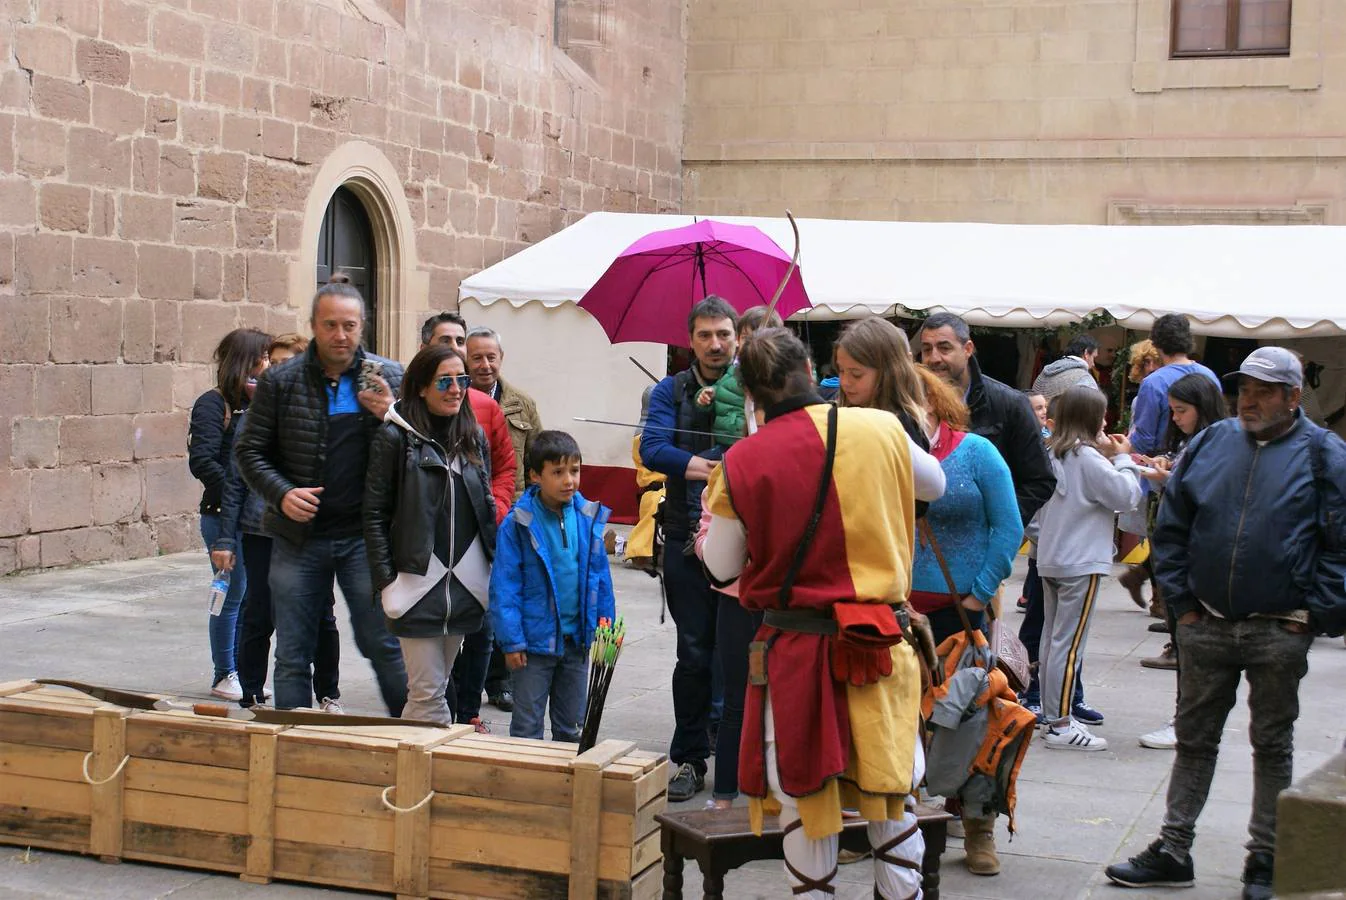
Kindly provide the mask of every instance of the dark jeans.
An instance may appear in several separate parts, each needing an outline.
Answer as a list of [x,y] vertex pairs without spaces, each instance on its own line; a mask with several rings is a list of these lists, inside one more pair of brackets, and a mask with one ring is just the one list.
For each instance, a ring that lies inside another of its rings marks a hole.
[[[269,584],[272,542],[269,537],[244,533],[241,542],[242,564],[248,575],[248,587],[241,615],[240,636],[237,649],[237,672],[243,691],[242,705],[264,702],[263,691],[270,659],[271,639],[274,629],[271,589]],[[340,698],[339,681],[340,638],[333,612],[334,598],[329,590],[325,613],[320,622],[313,669],[313,692],[318,699],[336,699]]]
[[712,697],[712,673],[715,655],[717,617],[720,594],[711,588],[697,559],[683,556],[677,549],[685,539],[685,534],[669,537],[664,555],[665,581],[669,610],[677,630],[677,658],[672,677],[672,686],[675,726],[669,752],[670,759],[675,766],[690,764],[700,772],[705,773],[710,752],[708,729],[711,719]]
[[494,646],[493,631],[489,614],[484,616],[481,628],[477,631],[466,635],[459,653],[454,663],[451,676],[451,688],[448,696],[455,723],[467,723],[480,716],[482,695]]
[[762,622],[763,613],[743,608],[735,598],[720,594],[716,625],[716,653],[723,675],[723,705],[716,738],[713,795],[715,799],[735,799],[738,795],[738,762],[748,676],[748,647]]
[[544,722],[550,712],[552,741],[578,743],[586,709],[589,668],[588,651],[567,641],[563,656],[527,653],[527,664],[513,673],[515,689],[515,707],[512,714],[509,734],[513,737],[544,739]]
[[389,716],[399,716],[407,699],[407,676],[398,642],[387,630],[382,611],[375,602],[363,537],[325,538],[311,537],[301,547],[281,538],[273,538],[270,581],[276,630],[275,705],[281,709],[312,706],[312,665],[316,654],[320,625],[335,578],[347,603],[355,641],[360,652],[372,664]]
[[1170,779],[1165,820],[1161,832],[1165,850],[1179,859],[1187,857],[1194,839],[1196,821],[1205,805],[1216,766],[1220,739],[1229,712],[1235,703],[1241,675],[1247,677],[1254,784],[1247,850],[1274,854],[1277,798],[1292,782],[1293,727],[1299,713],[1298,684],[1308,670],[1307,655],[1314,636],[1289,632],[1281,621],[1254,618],[1233,623],[1207,614],[1193,623],[1178,626],[1176,637],[1182,648],[1183,666],[1179,674],[1181,697],[1176,719],[1177,753]]
[[[1038,670],[1039,649],[1044,620],[1043,590],[1041,578],[1038,573],[1035,558],[1029,557],[1027,574],[1021,595],[1027,600],[1026,612],[1019,631],[1019,637],[1026,649],[1031,667],[1030,683],[1024,694],[1025,705],[1041,706]],[[1079,705],[1085,702],[1082,677],[1083,660],[1078,664],[1072,704]]]
[[[953,605],[932,611],[926,615],[930,625],[934,640],[937,646],[950,636],[963,630],[961,618]],[[965,610],[970,624],[973,629],[980,629],[985,618],[985,613],[980,611],[976,612]]]

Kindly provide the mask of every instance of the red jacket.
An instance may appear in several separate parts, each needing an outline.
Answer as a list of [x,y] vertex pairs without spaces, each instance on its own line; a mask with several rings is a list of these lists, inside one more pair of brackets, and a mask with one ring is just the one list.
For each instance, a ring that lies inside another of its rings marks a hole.
[[495,504],[497,524],[501,523],[513,504],[517,464],[506,421],[498,403],[485,393],[471,387],[467,394],[474,414],[486,437],[490,453],[491,489]]

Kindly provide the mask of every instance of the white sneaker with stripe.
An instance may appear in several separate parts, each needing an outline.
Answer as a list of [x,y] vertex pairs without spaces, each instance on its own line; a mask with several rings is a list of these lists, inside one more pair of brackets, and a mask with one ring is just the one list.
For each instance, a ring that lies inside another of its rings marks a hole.
[[1085,726],[1072,718],[1066,724],[1049,726],[1043,733],[1043,740],[1048,748],[1081,751],[1105,751],[1108,747],[1107,740],[1094,734]]

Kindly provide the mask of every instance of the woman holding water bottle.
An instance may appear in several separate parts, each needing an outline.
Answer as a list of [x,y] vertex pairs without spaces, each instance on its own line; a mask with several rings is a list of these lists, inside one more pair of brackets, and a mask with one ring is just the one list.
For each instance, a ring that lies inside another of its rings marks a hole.
[[[189,469],[204,486],[200,507],[201,534],[208,549],[219,539],[222,492],[229,469],[238,416],[248,405],[257,376],[267,367],[271,338],[258,329],[244,328],[232,331],[222,339],[215,352],[216,386],[202,394],[193,405],[189,429]],[[243,696],[236,672],[235,655],[240,608],[246,588],[246,575],[242,567],[235,567],[232,572],[217,572],[211,586],[209,636],[214,669],[211,693],[219,698],[237,701]]]

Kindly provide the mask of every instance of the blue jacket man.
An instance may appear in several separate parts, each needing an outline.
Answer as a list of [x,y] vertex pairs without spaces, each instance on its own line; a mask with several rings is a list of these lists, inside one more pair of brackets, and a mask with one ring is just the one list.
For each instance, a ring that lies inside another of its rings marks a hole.
[[1224,726],[1242,678],[1247,678],[1254,781],[1242,900],[1271,900],[1278,796],[1292,781],[1293,729],[1299,712],[1298,685],[1308,668],[1307,655],[1315,633],[1342,634],[1346,622],[1346,443],[1310,422],[1299,409],[1304,375],[1298,357],[1281,347],[1260,347],[1229,378],[1238,381],[1238,419],[1212,424],[1192,442],[1168,481],[1152,540],[1155,575],[1177,624],[1174,637],[1179,653],[1178,709],[1174,724],[1177,744],[1161,838],[1128,862],[1107,867],[1108,878],[1123,886],[1191,886],[1195,877],[1190,853],[1198,817],[1208,797]]

